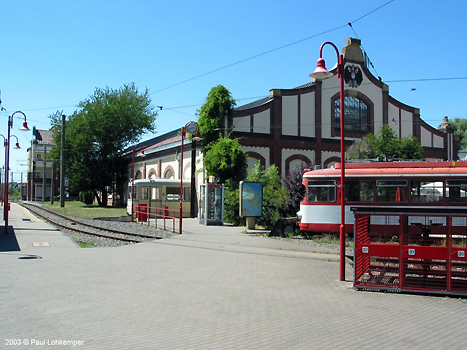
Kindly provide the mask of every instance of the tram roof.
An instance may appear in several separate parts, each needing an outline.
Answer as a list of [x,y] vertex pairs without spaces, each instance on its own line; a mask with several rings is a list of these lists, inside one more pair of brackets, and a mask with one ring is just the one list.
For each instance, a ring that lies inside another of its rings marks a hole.
[[[404,175],[411,176],[415,176],[419,175],[424,176],[437,175],[435,176],[463,175],[467,176],[467,161],[400,161],[396,162],[374,162],[352,163],[345,163],[345,176],[400,176]],[[341,163],[336,163],[334,168],[305,171],[304,177],[339,176],[341,172]]]

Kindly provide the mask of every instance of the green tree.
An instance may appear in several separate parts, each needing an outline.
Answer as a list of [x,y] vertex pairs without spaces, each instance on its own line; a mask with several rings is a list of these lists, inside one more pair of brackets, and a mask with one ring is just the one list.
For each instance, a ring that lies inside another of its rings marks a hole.
[[245,178],[247,166],[247,154],[242,150],[238,139],[231,139],[229,134],[224,137],[225,123],[225,119],[232,114],[235,103],[229,91],[223,85],[218,85],[210,90],[205,102],[198,112],[199,117],[198,122],[202,137],[201,146],[204,157],[204,168],[208,176],[215,176],[217,182],[225,184],[224,193],[225,197],[224,204],[224,221],[239,225],[244,221],[239,216],[239,182]]
[[235,182],[231,180],[226,180],[224,188],[224,221],[230,223],[234,225],[245,225],[245,218],[241,218],[239,214],[239,183]]
[[[155,130],[155,121],[156,115],[147,88],[144,93],[140,93],[133,83],[116,90],[107,87],[103,89],[97,88],[93,95],[78,104],[79,109],[69,116],[66,125],[66,170],[73,191],[93,191],[99,204],[105,207],[107,203],[107,189],[115,184],[121,193],[127,169],[127,161],[122,157],[122,153],[129,145],[138,141],[143,133]],[[61,145],[59,132],[55,132],[55,142],[57,146],[53,151],[52,157],[58,158]],[[51,123],[58,126],[58,113],[51,116]],[[102,192],[102,198],[98,195]]]
[[258,161],[254,168],[249,172],[246,181],[261,182],[263,185],[263,195],[262,216],[257,220],[258,224],[269,228],[273,227],[277,220],[281,218],[284,209],[286,197],[287,197],[286,190],[282,185],[278,170],[275,165],[271,165],[265,170]]
[[455,118],[454,121],[449,122],[454,129],[454,134],[458,136],[459,140],[460,150],[466,150],[467,148],[467,119],[463,118]]
[[386,158],[413,159],[424,159],[424,151],[418,140],[414,137],[407,137],[399,138],[391,127],[387,125],[383,125],[377,134],[368,134],[364,139],[356,140],[353,145],[350,146],[347,152],[347,158],[352,159]]
[[203,153],[206,153],[206,149],[211,143],[216,141],[222,137],[225,126],[225,119],[231,115],[236,104],[228,89],[221,85],[219,85],[212,88],[208,94],[205,102],[198,111],[198,122],[201,134],[204,138],[200,141]]
[[220,139],[210,144],[207,148],[204,159],[204,166],[208,176],[215,176],[218,183],[224,183],[230,179],[235,183],[238,183],[245,178],[247,166],[247,156],[241,147],[237,139],[231,139],[227,137],[221,137]]

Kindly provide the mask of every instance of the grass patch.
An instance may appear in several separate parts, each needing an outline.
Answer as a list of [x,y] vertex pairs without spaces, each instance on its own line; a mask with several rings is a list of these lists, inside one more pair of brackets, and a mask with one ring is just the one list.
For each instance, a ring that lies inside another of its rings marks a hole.
[[[321,243],[328,244],[339,245],[339,234],[324,234],[320,235],[316,235],[309,237],[316,243]],[[345,244],[346,247],[354,247],[354,242],[352,238],[346,237]]]
[[95,246],[93,242],[85,242],[81,241],[76,238],[75,239],[75,240],[80,247],[83,248],[94,248]]
[[49,202],[44,203],[47,208],[61,214],[83,218],[90,219],[101,217],[118,217],[127,215],[125,208],[103,207],[99,207],[97,204],[87,205],[79,201],[65,201],[65,207],[60,207],[60,202],[54,202],[54,205]]

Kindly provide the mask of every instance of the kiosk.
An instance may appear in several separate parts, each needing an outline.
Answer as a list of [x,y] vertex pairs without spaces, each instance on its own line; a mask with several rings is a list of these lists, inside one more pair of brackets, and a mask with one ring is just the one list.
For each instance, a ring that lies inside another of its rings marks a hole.
[[224,185],[222,184],[208,183],[210,184],[202,184],[200,187],[200,198],[199,211],[200,209],[199,222],[200,224],[209,225],[223,225],[224,211]]

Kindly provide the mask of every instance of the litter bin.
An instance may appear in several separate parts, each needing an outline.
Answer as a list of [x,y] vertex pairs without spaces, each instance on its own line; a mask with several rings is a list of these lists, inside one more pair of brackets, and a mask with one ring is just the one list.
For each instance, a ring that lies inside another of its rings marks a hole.
[[148,217],[148,208],[146,204],[137,204],[137,220],[140,221],[147,221]]

